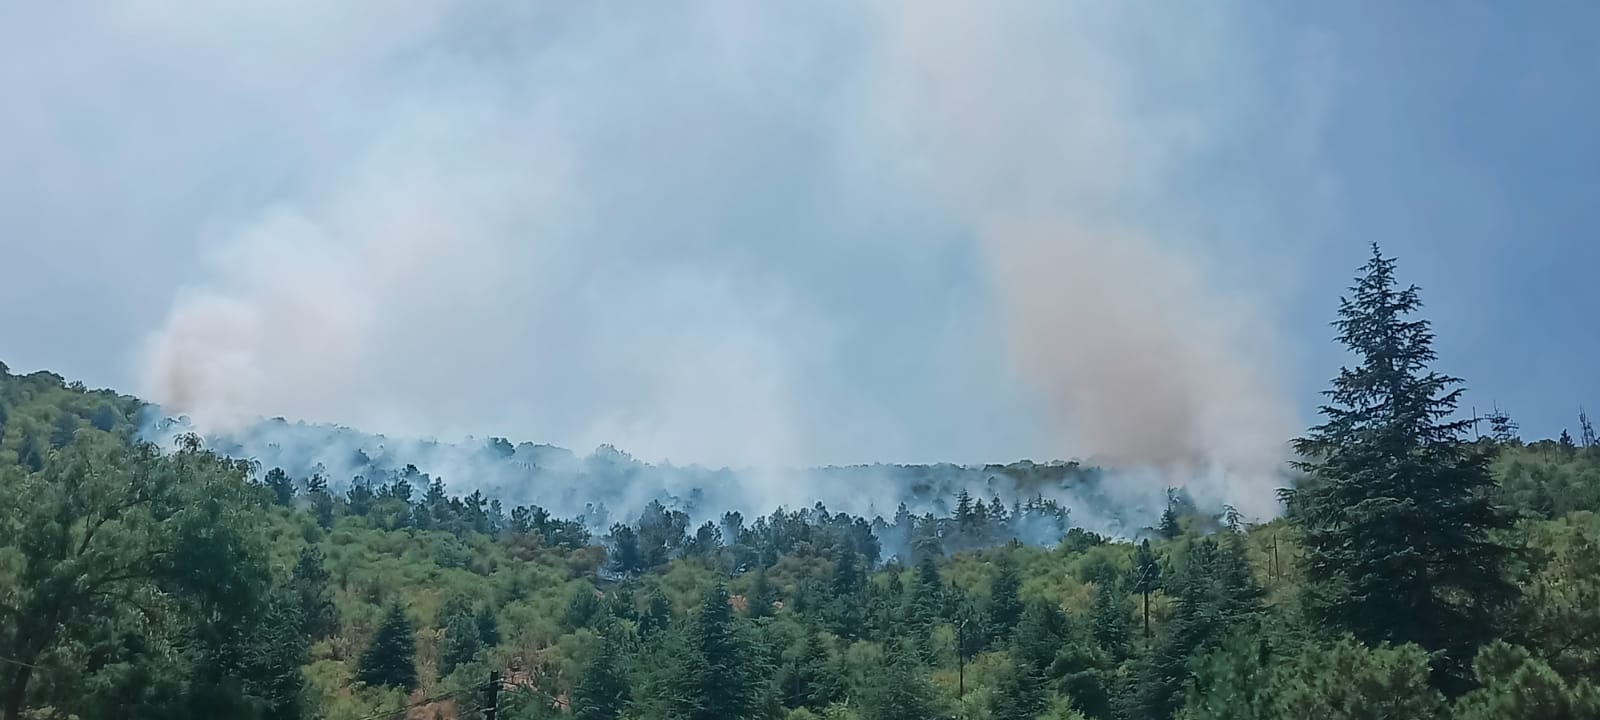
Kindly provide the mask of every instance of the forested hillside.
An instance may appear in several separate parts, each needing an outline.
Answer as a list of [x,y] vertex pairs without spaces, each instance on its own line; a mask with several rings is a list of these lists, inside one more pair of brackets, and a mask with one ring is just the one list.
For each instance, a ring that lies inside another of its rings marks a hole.
[[[13,375],[0,364],[0,696],[5,718],[483,718],[492,706],[502,720],[648,718],[1025,719],[1600,718],[1600,446],[1585,418],[1574,436],[1525,444],[1508,416],[1474,423],[1457,412],[1459,381],[1432,371],[1431,333],[1390,260],[1375,254],[1340,309],[1339,338],[1354,354],[1332,385],[1320,423],[1298,441],[1299,460],[1283,518],[1250,526],[1226,508],[1199,508],[1176,492],[1157,526],[1112,539],[1071,525],[1071,509],[1046,500],[945,497],[949,510],[876,520],[813,506],[691,525],[685,512],[656,503],[595,533],[593,522],[478,492],[455,494],[443,482],[403,471],[369,483],[256,464],[224,456],[190,435],[168,453],[135,439],[143,403],[46,374]],[[1051,522],[1056,543],[1021,544],[1016,527]]]

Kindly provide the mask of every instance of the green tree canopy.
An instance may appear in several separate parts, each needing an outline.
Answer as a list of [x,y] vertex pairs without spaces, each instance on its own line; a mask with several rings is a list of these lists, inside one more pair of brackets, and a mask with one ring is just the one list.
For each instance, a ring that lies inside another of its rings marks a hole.
[[1502,609],[1516,592],[1502,569],[1510,552],[1495,533],[1509,526],[1510,518],[1493,504],[1488,450],[1464,439],[1472,420],[1455,417],[1461,381],[1429,369],[1435,357],[1429,322],[1411,317],[1422,307],[1416,286],[1399,287],[1394,262],[1374,246],[1372,255],[1339,310],[1338,337],[1355,355],[1356,365],[1340,370],[1321,412],[1325,421],[1295,443],[1307,479],[1286,495],[1291,518],[1301,530],[1308,581],[1306,599],[1312,616],[1334,627],[1347,629],[1365,643],[1413,643],[1444,653],[1440,676],[1452,688],[1461,689],[1472,654],[1493,634]]
[[417,686],[418,678],[415,662],[415,633],[411,620],[402,606],[396,603],[390,605],[373,639],[361,657],[356,677],[361,682],[369,686],[386,686],[409,691]]

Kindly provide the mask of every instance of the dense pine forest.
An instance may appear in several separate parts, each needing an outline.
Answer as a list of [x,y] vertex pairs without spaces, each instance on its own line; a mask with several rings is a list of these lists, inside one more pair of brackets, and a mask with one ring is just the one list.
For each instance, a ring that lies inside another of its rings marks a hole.
[[[1200,507],[1176,490],[1159,522],[1111,538],[1072,525],[1070,508],[1027,497],[949,497],[950,512],[867,519],[817,506],[693,524],[681,509],[660,503],[608,526],[450,487],[415,471],[360,483],[233,459],[188,435],[171,450],[140,441],[144,402],[41,372],[17,376],[0,364],[0,700],[4,718],[501,718],[858,719],[1115,719],[1600,718],[1600,445],[1586,415],[1557,440],[1525,441],[1504,412],[1477,419],[1461,408],[1462,381],[1437,371],[1419,295],[1377,249],[1338,308],[1334,334],[1352,353],[1329,387],[1318,422],[1297,440],[1291,487],[1282,490],[1282,518],[1251,525],[1227,507]],[[1022,542],[1018,526],[1055,528],[1051,543]]]

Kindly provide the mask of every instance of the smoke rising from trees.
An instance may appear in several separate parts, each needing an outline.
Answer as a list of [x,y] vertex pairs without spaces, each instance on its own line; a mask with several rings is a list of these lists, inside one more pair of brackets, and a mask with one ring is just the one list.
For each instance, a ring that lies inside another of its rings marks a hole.
[[[1276,339],[1254,299],[1226,292],[1207,252],[1159,211],[1188,155],[1220,134],[1228,107],[1217,99],[1148,104],[1157,87],[1201,70],[1229,72],[1227,19],[1141,18],[1137,10],[1078,5],[1023,10],[937,2],[807,9],[714,3],[667,15],[505,6],[466,9],[439,2],[369,32],[357,14],[317,18],[324,43],[286,70],[248,64],[235,69],[265,101],[290,92],[287,79],[339,59],[311,91],[348,96],[340,116],[291,115],[303,122],[336,124],[347,131],[296,191],[229,225],[202,281],[182,290],[145,352],[142,393],[211,433],[243,432],[264,415],[339,422],[393,434],[505,433],[586,448],[609,442],[648,459],[766,467],[871,460],[912,445],[900,417],[910,409],[938,408],[978,435],[997,412],[1027,431],[1028,451],[1136,467],[1152,488],[1190,481],[1254,514],[1267,514],[1293,418],[1275,370]],[[965,248],[982,268],[983,285],[926,353],[903,362],[928,371],[927,398],[914,405],[875,397],[871,384],[837,380],[861,332],[893,330],[852,325],[856,261],[910,275]],[[955,232],[899,234],[896,239],[787,237],[758,218],[781,224],[788,212],[899,215]],[[238,10],[120,17],[126,31],[170,39],[178,52],[200,57],[216,33],[243,33]],[[799,146],[793,190],[750,188],[758,150]],[[292,5],[253,39],[259,48],[296,39]],[[752,253],[747,231],[778,235],[777,260]],[[1003,458],[1015,445],[961,448]],[[351,50],[333,41],[346,34],[366,38]]]

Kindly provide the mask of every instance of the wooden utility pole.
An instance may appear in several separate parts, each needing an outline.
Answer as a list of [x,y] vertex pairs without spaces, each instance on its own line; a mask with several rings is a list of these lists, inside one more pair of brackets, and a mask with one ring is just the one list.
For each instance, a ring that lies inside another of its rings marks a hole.
[[964,698],[964,656],[966,647],[966,643],[965,639],[968,621],[963,619],[958,626],[957,653],[958,657],[958,698]]
[[1143,600],[1143,633],[1147,648],[1148,648],[1151,637],[1150,625],[1149,602],[1149,591],[1147,588],[1142,592]]
[[488,720],[496,720],[498,707],[498,693],[501,681],[499,670],[491,670],[487,690],[487,695],[485,707],[485,718]]

